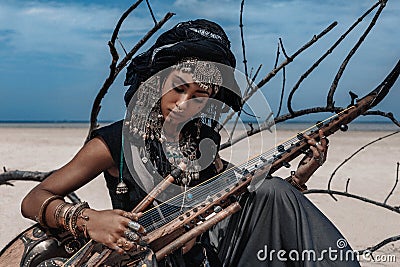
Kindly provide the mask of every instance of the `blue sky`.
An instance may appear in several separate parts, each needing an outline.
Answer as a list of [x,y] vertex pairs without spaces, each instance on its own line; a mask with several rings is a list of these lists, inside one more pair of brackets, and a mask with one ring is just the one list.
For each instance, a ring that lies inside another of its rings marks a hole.
[[[3,0],[0,7],[0,120],[88,120],[93,100],[108,73],[110,60],[107,44],[117,19],[134,1],[60,1],[21,1]],[[283,38],[286,50],[291,54],[336,19],[339,24],[332,32],[288,66],[286,72],[286,90],[291,89],[303,72],[360,16],[376,1],[364,0],[328,0],[324,1],[310,0],[248,0],[245,4],[244,18],[247,54],[249,68],[264,64],[259,77],[263,76],[271,70],[274,64],[277,42],[279,37]],[[377,24],[348,66],[335,95],[337,105],[345,105],[349,103],[348,91],[351,90],[361,96],[376,86],[400,58],[400,0],[389,0]],[[166,12],[171,11],[177,15],[162,29],[166,30],[182,20],[204,18],[216,21],[224,27],[231,39],[233,50],[237,58],[239,70],[243,70],[239,24],[240,0],[223,0],[215,1],[185,0],[165,1],[150,1],[157,18],[161,19]],[[367,26],[373,11],[340,46],[303,84],[299,91],[295,94],[293,108],[297,109],[325,104],[326,94],[341,62]],[[120,39],[128,50],[153,25],[145,3],[128,18],[121,30]],[[117,120],[123,117],[124,111],[123,95],[126,88],[122,85],[126,71],[122,71],[103,101],[103,107],[99,116],[99,120]],[[384,111],[391,111],[400,119],[400,82],[397,82],[389,96],[378,108]],[[281,74],[262,89],[273,111],[277,110],[281,87]]]

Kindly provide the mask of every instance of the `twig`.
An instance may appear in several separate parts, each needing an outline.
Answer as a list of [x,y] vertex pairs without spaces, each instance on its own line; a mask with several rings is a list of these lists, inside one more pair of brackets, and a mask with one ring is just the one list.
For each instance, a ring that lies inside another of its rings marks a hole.
[[244,4],[244,0],[241,1],[240,16],[240,23],[239,28],[240,26],[241,41],[242,47],[243,61],[245,73],[246,80],[249,76],[248,75],[247,63],[246,54],[245,44],[243,28],[243,14]]
[[396,178],[395,183],[392,189],[386,198],[383,203],[386,204],[389,198],[393,193],[398,183],[399,177],[399,167],[400,163],[398,161],[397,163]]
[[[110,66],[110,71],[109,75],[106,79],[96,97],[93,104],[90,118],[90,128],[87,136],[86,141],[90,140],[91,133],[97,126],[97,117],[101,108],[100,104],[102,100],[108,91],[109,88],[121,70],[125,67],[127,63],[145,42],[175,14],[172,13],[167,13],[164,18],[151,29],[132,49],[121,61],[116,67],[116,64],[118,60],[118,55],[115,49],[114,45],[112,41],[109,42],[110,51],[112,55],[112,62]],[[130,8],[132,12],[133,9]],[[116,31],[114,29],[114,34]],[[126,11],[124,15],[127,13]],[[119,22],[120,24],[121,18]]]
[[157,21],[155,17],[149,2],[150,1],[146,0],[147,5],[149,10],[154,23],[155,24],[157,24]]
[[287,60],[290,60],[290,58],[287,54],[284,47],[283,43],[282,38],[279,38],[279,42],[282,49],[282,51],[284,55]]
[[[292,55],[278,66],[268,73],[247,95],[243,97],[242,103],[244,104],[257,90],[263,86],[273,78],[280,70],[291,62],[300,54],[308,48],[315,43],[326,34],[334,28],[337,24],[337,22],[333,22],[319,34],[318,35],[314,35],[312,39],[308,42],[305,44]],[[231,112],[226,118],[222,124],[223,125],[225,125],[233,116],[236,112]]]
[[[342,163],[339,164],[332,173],[328,182],[328,190],[330,191],[333,178],[337,171],[344,165],[352,158],[367,147],[375,143],[391,136],[396,134],[400,132],[400,131],[397,131],[381,137],[380,137],[368,143],[357,150],[349,157],[345,159]],[[335,200],[334,196],[332,196]]]
[[400,240],[400,235],[396,235],[398,236],[393,236],[386,239],[382,241],[376,245],[372,246],[373,247],[369,247],[366,249],[357,251],[358,254],[359,252],[359,255],[363,255],[365,253],[371,253],[388,244],[396,241]]
[[334,28],[337,24],[337,22],[334,22],[331,24],[319,34],[318,35],[314,35],[312,39],[295,52],[295,53],[290,56],[276,68],[275,68],[262,79],[257,85],[253,91],[249,93],[249,95],[244,98],[242,102],[245,102],[254,94],[257,89],[262,87],[263,86],[275,76],[277,72],[281,71],[280,70],[291,62],[300,54],[308,48],[315,43],[326,34]]
[[350,178],[348,178],[346,182],[345,192],[347,193],[348,192],[348,188],[350,180]]
[[276,56],[275,63],[273,68],[274,70],[277,66],[279,58],[280,52],[280,46],[278,42]]
[[120,45],[122,48],[125,54],[126,57],[127,53],[127,52],[124,46],[118,37],[117,36],[117,40]]
[[345,33],[341,35],[338,39],[320,58],[305,72],[301,75],[299,79],[293,87],[290,93],[289,94],[287,102],[288,111],[293,114],[292,103],[292,99],[294,94],[297,90],[304,79],[306,79],[323,60],[329,55],[333,52],[333,51],[346,37],[359,23],[379,5],[379,3],[377,3],[373,6],[354,22]]
[[351,50],[342,63],[333,81],[328,94],[327,99],[327,105],[328,107],[332,107],[334,106],[333,97],[336,89],[338,85],[340,79],[343,74],[346,67],[352,57],[358,49],[375,24],[382,11],[385,6],[380,0],[377,4],[380,4],[380,6],[367,28],[359,39],[357,43],[355,45]]
[[[4,171],[6,172],[0,174],[0,185],[7,185],[14,186],[13,184],[8,181],[30,181],[41,182],[51,175],[51,174],[55,172],[56,170],[51,171],[47,172],[31,171],[23,171],[16,170],[12,171]],[[67,197],[75,204],[81,202],[80,198],[73,192],[72,192],[67,195]],[[5,166],[2,170],[6,170]]]
[[394,118],[394,117],[393,113],[389,112],[385,112],[377,110],[378,111],[368,111],[363,114],[363,115],[367,116],[368,115],[376,115],[388,118],[397,126],[400,127],[400,122]]
[[25,171],[15,170],[13,171],[8,171],[0,174],[0,185],[3,184],[7,184],[13,186],[9,181],[11,180],[18,181],[32,181],[41,182],[54,172],[54,171],[47,172],[31,171]]
[[277,115],[275,116],[279,116],[282,106],[284,93],[286,80],[286,68],[284,67],[283,69],[282,88],[281,92],[279,108],[278,107]]
[[390,205],[384,204],[384,203],[373,200],[357,195],[346,192],[332,190],[320,189],[311,189],[304,192],[302,193],[305,194],[324,194],[335,195],[339,195],[343,196],[360,200],[364,202],[372,204],[389,210],[400,214],[400,210],[398,207],[394,207]]

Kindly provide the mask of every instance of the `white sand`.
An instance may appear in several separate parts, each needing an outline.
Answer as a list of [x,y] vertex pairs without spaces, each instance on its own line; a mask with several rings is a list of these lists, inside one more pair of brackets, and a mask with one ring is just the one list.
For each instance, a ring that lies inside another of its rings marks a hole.
[[[48,171],[58,168],[71,159],[82,145],[88,130],[84,128],[0,128],[0,164],[10,170]],[[400,225],[399,214],[358,200],[340,197],[336,203],[329,195],[316,195],[307,195],[334,223],[345,236],[354,249],[363,249],[376,244],[385,239],[399,234]],[[396,173],[396,162],[400,161],[400,133],[368,147],[340,169],[336,174],[332,184],[332,189],[344,191],[347,179],[351,178],[348,191],[378,201],[383,201],[395,183]],[[309,188],[326,189],[328,180],[331,174],[338,165],[360,147],[377,138],[391,132],[349,131],[345,133],[339,132],[330,138],[330,145],[327,162],[317,171],[308,184]],[[36,182],[13,182],[13,187],[4,185],[0,186],[1,201],[0,206],[1,223],[0,228],[0,248],[4,247],[10,240],[33,223],[20,215],[20,204],[23,198]],[[76,192],[82,200],[88,201],[91,207],[98,209],[111,207],[110,201],[104,197],[107,193],[102,175],[82,189]],[[400,259],[400,242],[394,242],[375,253],[380,256],[395,255],[398,263]],[[232,160],[236,160],[248,149],[245,141],[235,147],[233,156]],[[388,204],[400,206],[400,184],[389,199]],[[363,260],[362,266],[397,266],[397,263],[373,263]],[[290,131],[279,131],[277,140],[285,140],[296,132]],[[251,146],[256,149],[262,140],[259,135],[251,138]],[[275,174],[285,177],[289,174],[289,170],[281,169]],[[225,152],[224,156],[229,157],[229,152]],[[296,167],[297,160],[291,164]]]

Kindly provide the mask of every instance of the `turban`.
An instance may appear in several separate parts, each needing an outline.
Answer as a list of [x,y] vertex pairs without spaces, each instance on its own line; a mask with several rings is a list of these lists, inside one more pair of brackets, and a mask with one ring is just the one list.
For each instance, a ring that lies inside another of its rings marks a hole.
[[223,29],[216,23],[204,19],[200,19],[192,21],[182,22],[160,35],[153,46],[148,50],[133,58],[128,68],[124,85],[130,85],[124,97],[127,107],[130,100],[137,90],[141,83],[145,81],[153,75],[164,69],[168,68],[187,58],[195,58],[202,61],[210,61],[222,64],[230,67],[221,71],[224,83],[213,98],[222,102],[231,107],[233,110],[238,111],[242,106],[240,89],[234,77],[234,69],[236,65],[236,60],[230,48],[230,42]]

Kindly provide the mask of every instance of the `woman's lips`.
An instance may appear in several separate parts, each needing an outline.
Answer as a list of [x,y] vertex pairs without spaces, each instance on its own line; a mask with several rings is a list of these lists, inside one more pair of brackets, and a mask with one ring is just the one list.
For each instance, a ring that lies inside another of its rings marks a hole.
[[171,110],[170,108],[169,112],[170,111],[168,115],[169,116],[173,117],[174,118],[183,118],[184,116],[183,111],[181,110],[177,110],[175,109]]

